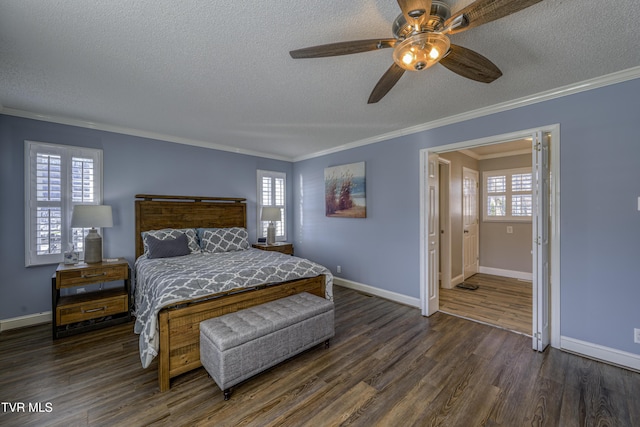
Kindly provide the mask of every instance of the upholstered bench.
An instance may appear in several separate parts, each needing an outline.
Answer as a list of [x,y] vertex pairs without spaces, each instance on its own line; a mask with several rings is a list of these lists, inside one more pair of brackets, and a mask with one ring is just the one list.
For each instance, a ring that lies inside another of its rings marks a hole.
[[330,338],[334,336],[334,305],[331,301],[305,292],[280,299],[200,322],[200,357],[202,365],[224,393],[225,401],[231,397],[231,387],[299,353],[323,342],[328,346]]

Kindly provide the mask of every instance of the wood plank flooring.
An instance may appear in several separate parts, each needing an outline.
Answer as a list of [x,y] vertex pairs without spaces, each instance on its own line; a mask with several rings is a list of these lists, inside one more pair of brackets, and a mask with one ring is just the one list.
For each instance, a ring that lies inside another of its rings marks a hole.
[[[320,345],[236,387],[229,402],[202,368],[177,378],[168,392],[159,393],[155,369],[142,369],[138,353],[138,337],[128,324],[52,341],[49,325],[0,332],[0,402],[25,404],[26,412],[11,412],[5,404],[0,415],[0,426],[325,426],[525,426],[640,426],[640,374],[552,349],[540,354],[531,350],[529,337],[441,313],[424,318],[417,309],[335,286],[336,335],[329,350]],[[29,404],[42,403],[42,412],[28,412]]]
[[455,287],[451,289],[440,288],[440,310],[447,313],[486,323],[531,336],[532,332],[532,286],[531,282],[520,281],[516,279],[478,273],[464,281],[479,286],[478,290],[468,290]]

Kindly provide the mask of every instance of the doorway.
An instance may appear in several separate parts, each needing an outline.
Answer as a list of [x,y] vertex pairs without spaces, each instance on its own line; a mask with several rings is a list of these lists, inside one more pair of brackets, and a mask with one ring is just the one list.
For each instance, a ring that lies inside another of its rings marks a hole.
[[[440,161],[445,160],[455,169],[452,182],[441,176],[439,184],[441,196],[450,186],[461,187],[452,189],[454,205],[462,205],[462,230],[456,230],[455,239],[462,239],[462,250],[450,255],[441,244],[440,258],[457,257],[455,268],[451,272],[456,278],[455,287],[440,280],[439,311],[527,335],[532,337],[532,229],[531,218],[532,202],[531,198],[532,184],[531,168],[532,164],[532,143],[528,138],[443,153],[439,153]],[[515,218],[511,217],[512,206],[510,194],[506,194],[507,187],[511,188],[513,172],[518,172],[516,184],[519,191],[513,195],[518,204],[514,207],[521,216]],[[448,202],[443,202],[442,198],[439,206],[441,223],[449,218],[445,211]],[[441,277],[445,274],[441,263]]]
[[[535,164],[534,176],[536,189],[534,197],[534,242],[532,249],[534,261],[533,269],[533,317],[532,332],[534,348],[541,351],[550,342],[552,346],[559,347],[559,321],[560,317],[559,302],[559,234],[558,230],[559,210],[559,125],[552,125],[547,127],[463,142],[422,150],[421,161],[421,219],[429,218],[431,225],[438,216],[438,203],[434,201],[432,187],[433,183],[428,172],[431,162],[437,162],[441,153],[463,150],[481,146],[485,147],[518,139],[532,138],[536,141],[528,153],[539,151],[543,155],[533,156]],[[434,235],[427,233],[427,223],[421,220],[421,307],[424,315],[430,315],[439,310],[439,286],[428,283],[435,278],[430,267],[438,266],[439,262],[428,249],[432,248],[433,241],[429,239]],[[537,172],[542,163],[541,158],[545,159],[548,172],[542,173]],[[451,246],[455,252],[456,243],[455,232]],[[452,219],[451,228],[457,228]],[[462,240],[457,245],[462,250]],[[432,206],[436,208],[436,214],[431,210]],[[451,211],[457,209],[451,205]],[[454,256],[450,260],[455,263]]]

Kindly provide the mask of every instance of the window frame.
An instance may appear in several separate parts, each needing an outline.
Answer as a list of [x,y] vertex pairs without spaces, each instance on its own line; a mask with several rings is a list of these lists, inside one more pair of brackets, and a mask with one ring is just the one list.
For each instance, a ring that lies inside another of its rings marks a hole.
[[[524,167],[520,168],[503,169],[482,171],[482,221],[487,222],[532,222],[533,214],[524,216],[519,215],[515,216],[513,214],[512,197],[518,195],[529,195],[533,206],[534,191],[533,172],[531,167]],[[488,200],[490,196],[505,196],[505,216],[488,216]],[[513,176],[521,174],[531,174],[531,191],[513,191],[512,186]],[[505,192],[495,192],[489,193],[487,182],[490,177],[505,176]]]
[[[25,140],[24,170],[25,218],[25,267],[62,263],[66,244],[72,241],[73,231],[70,226],[73,206],[77,204],[102,204],[103,196],[103,149],[98,149]],[[37,201],[37,160],[38,154],[60,156],[61,161],[60,190],[60,201]],[[37,251],[37,223],[38,207],[44,207],[60,208],[61,235],[59,252],[39,255]],[[93,194],[93,201],[73,202],[72,193],[73,189],[72,164],[72,159],[78,157],[87,158],[93,160],[92,188]],[[97,232],[102,233],[99,227]]]
[[[260,219],[262,207],[267,206],[280,207],[282,210],[282,221],[276,223],[276,241],[287,241],[287,190],[286,192],[287,185],[286,172],[281,172],[257,169],[257,175],[257,233],[256,231],[257,238],[266,238],[266,227],[269,223]],[[263,183],[263,178],[271,178],[271,204],[263,204],[263,196],[264,192]],[[283,179],[282,198],[282,204],[276,204],[276,194],[275,179]],[[281,225],[282,232],[280,235],[278,232],[279,225]]]

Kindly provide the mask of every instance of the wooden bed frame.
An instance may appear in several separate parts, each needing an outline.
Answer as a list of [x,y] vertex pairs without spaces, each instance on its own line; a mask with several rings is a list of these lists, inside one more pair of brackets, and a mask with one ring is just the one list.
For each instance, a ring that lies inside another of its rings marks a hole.
[[[302,279],[276,284],[268,284],[226,292],[164,308],[159,313],[159,333],[158,376],[160,391],[167,391],[170,387],[170,380],[176,376],[200,367],[199,336],[199,323],[204,320],[305,291],[325,298],[325,275],[320,275],[315,277]],[[135,208],[135,246],[136,260],[144,251],[141,232],[166,228],[177,228],[246,227],[246,204],[244,198],[230,198],[152,195],[136,195]]]

